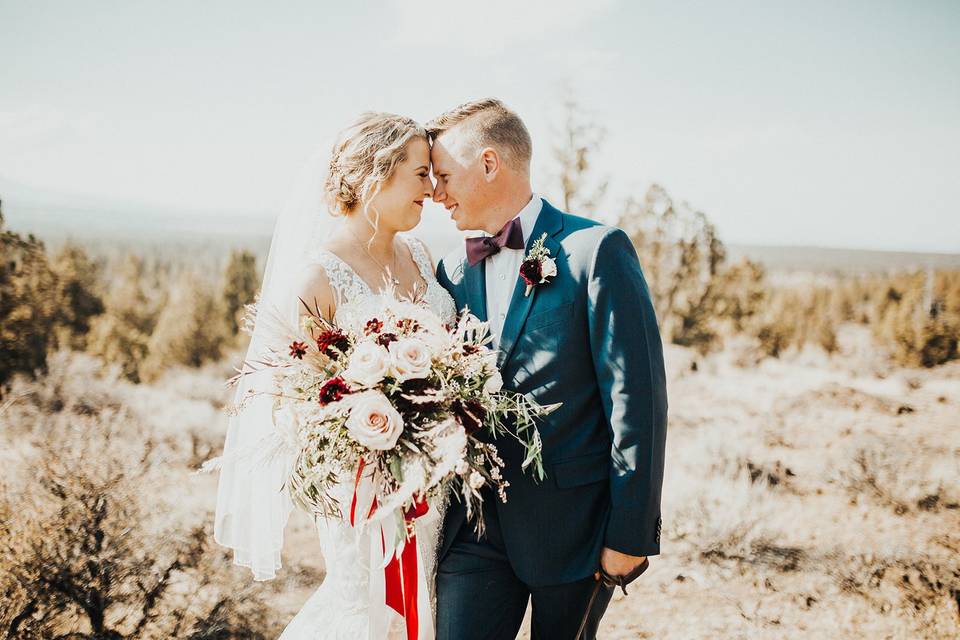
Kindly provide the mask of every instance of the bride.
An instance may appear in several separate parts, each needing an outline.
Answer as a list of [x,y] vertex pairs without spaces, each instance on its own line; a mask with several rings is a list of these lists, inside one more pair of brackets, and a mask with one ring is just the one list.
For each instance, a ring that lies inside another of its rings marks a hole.
[[[365,113],[339,135],[325,170],[317,165],[318,155],[307,166],[275,229],[246,361],[254,363],[265,348],[268,320],[264,310],[272,307],[293,323],[304,311],[301,298],[341,325],[352,313],[361,313],[366,300],[385,291],[426,304],[447,324],[455,319],[454,301],[436,280],[431,259],[424,244],[405,233],[419,224],[424,200],[431,196],[430,151],[426,130],[410,118],[384,113]],[[254,464],[248,457],[227,454],[245,449],[275,429],[272,405],[266,396],[247,396],[247,391],[269,388],[269,373],[260,371],[242,377],[235,397],[244,399],[243,409],[231,418],[221,462],[214,535],[217,542],[234,550],[234,562],[252,569],[256,580],[272,580],[280,566],[283,531],[292,506],[284,482],[290,463],[282,456],[263,451]],[[404,619],[385,606],[376,573],[382,571],[372,550],[380,548],[380,540],[372,540],[369,531],[353,529],[345,519],[315,519],[326,570],[324,581],[285,629],[280,640],[358,639],[384,640],[409,637]],[[427,592],[418,605],[419,639],[432,639],[435,614],[434,576],[443,504],[431,504],[426,516],[415,520],[417,545]],[[352,478],[343,478],[340,504],[349,506]]]

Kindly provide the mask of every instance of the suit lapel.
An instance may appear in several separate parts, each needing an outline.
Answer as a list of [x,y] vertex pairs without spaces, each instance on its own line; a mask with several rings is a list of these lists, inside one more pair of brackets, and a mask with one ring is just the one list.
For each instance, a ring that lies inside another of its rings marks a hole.
[[[540,286],[535,286],[528,296],[525,297],[526,285],[518,272],[516,282],[500,338],[498,360],[497,365],[502,371],[513,352],[516,343]],[[561,214],[544,199],[543,205],[533,230],[527,239],[524,255],[525,257],[536,240],[545,233],[547,234],[544,244],[554,259],[558,257],[560,250],[559,242],[553,237],[562,230],[563,226]]]
[[467,305],[472,313],[483,322],[487,320],[486,288],[485,283],[485,261],[482,261],[476,265],[471,267],[465,258],[463,263],[465,271],[464,277],[466,281],[467,297]]

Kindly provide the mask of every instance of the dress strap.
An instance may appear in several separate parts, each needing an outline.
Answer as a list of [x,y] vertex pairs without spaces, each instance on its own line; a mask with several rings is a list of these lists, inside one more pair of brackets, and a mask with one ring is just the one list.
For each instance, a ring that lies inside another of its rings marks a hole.
[[410,251],[423,279],[426,283],[430,283],[435,276],[431,262],[423,242],[419,239],[412,236],[404,235],[403,237]]
[[329,282],[340,302],[353,300],[369,291],[368,286],[349,265],[335,254],[325,249],[317,248],[312,251],[308,263],[313,264],[319,264],[325,271]]

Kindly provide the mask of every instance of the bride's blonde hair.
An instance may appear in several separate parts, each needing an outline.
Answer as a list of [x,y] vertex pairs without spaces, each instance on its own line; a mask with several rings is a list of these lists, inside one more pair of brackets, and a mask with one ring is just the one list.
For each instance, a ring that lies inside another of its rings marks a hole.
[[367,220],[376,228],[376,221],[370,217],[368,209],[370,202],[393,174],[398,164],[407,158],[407,144],[416,137],[428,140],[426,129],[411,118],[384,112],[364,112],[349,126],[340,133],[333,147],[327,176],[324,187],[329,209],[332,215],[351,215],[362,203]]

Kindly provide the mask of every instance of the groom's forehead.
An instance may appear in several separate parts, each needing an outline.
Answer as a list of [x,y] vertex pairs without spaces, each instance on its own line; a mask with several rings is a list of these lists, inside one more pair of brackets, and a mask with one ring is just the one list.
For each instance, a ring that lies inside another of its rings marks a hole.
[[436,138],[432,146],[430,155],[433,166],[445,164],[450,160],[451,156],[450,150],[443,138]]
[[464,143],[466,142],[461,136],[453,135],[454,131],[447,131],[434,140],[431,150],[431,160],[434,165],[450,166],[462,164],[463,160]]

